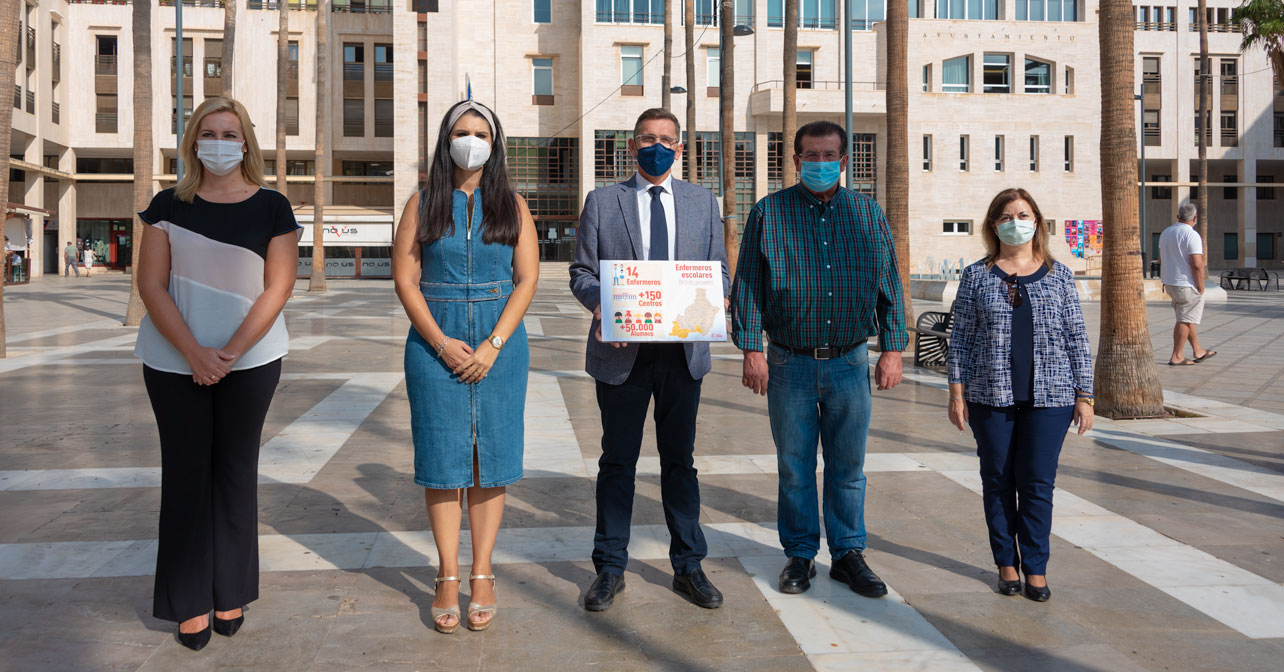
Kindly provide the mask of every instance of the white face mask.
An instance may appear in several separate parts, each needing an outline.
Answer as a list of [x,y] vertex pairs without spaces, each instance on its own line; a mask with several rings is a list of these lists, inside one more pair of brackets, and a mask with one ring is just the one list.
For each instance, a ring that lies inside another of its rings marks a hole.
[[1000,240],[1008,245],[1017,246],[1024,244],[1032,239],[1036,229],[1035,220],[1028,220],[1014,219],[996,226],[996,233]]
[[472,171],[483,167],[491,155],[491,146],[489,142],[476,136],[471,135],[456,138],[450,142],[450,154],[456,165],[462,169]]
[[216,176],[224,176],[236,169],[243,159],[242,142],[234,141],[210,140],[202,140],[197,142],[197,156],[207,170]]

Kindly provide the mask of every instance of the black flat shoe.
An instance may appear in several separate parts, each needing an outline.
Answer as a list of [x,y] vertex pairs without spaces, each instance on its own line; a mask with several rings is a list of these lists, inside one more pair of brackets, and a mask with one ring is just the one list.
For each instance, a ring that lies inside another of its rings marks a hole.
[[688,574],[675,574],[673,581],[674,590],[685,597],[695,605],[708,609],[716,609],[723,605],[723,595],[709,580],[702,569],[697,569]]
[[861,552],[853,550],[834,562],[830,572],[831,578],[847,584],[855,592],[863,596],[874,598],[885,596],[888,592],[885,584],[868,566]]
[[614,597],[625,588],[624,576],[601,571],[597,576],[586,594],[584,605],[586,610],[596,612],[604,611],[612,606]]
[[1051,591],[1046,585],[1042,587],[1036,587],[1032,586],[1027,582],[1024,588],[1024,596],[1029,599],[1038,602],[1047,602],[1051,596]]
[[788,594],[798,594],[807,591],[810,587],[810,579],[816,576],[815,560],[798,557],[790,557],[780,575],[778,586],[780,592]]
[[1020,579],[1016,580],[1008,581],[1000,579],[997,583],[997,591],[1001,594],[1007,596],[1014,596],[1020,594],[1022,591],[1022,583]]
[[209,642],[211,638],[211,628],[208,624],[203,630],[193,633],[183,633],[180,631],[176,632],[178,641],[184,646],[194,651],[199,651],[205,647]]
[[234,619],[221,619],[217,617],[213,618],[212,625],[214,632],[222,636],[231,637],[237,633],[243,624],[245,619],[243,612],[242,615]]

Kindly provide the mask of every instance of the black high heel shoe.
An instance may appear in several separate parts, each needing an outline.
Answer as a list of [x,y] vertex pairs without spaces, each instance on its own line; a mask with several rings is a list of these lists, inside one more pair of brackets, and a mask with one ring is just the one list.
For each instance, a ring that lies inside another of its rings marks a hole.
[[997,583],[997,591],[1001,594],[1007,596],[1014,596],[1020,594],[1022,591],[1022,583],[1020,579],[1010,581],[999,579]]
[[1038,602],[1047,602],[1051,596],[1050,588],[1046,586],[1040,587],[1031,586],[1027,581],[1024,588],[1024,594],[1026,598]]
[[211,626],[207,625],[203,630],[193,633],[184,633],[178,630],[176,633],[178,641],[184,646],[194,651],[199,651],[205,647],[209,642],[211,638]]
[[242,615],[234,619],[222,619],[215,616],[212,621],[213,630],[220,635],[227,637],[231,637],[235,635],[243,624],[245,619],[243,611]]

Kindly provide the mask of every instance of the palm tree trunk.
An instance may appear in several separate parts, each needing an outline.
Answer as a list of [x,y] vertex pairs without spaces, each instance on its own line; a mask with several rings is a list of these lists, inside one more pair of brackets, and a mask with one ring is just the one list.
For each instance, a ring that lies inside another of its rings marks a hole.
[[686,181],[693,184],[697,183],[698,176],[697,169],[698,160],[695,154],[697,145],[696,138],[696,96],[695,63],[695,23],[694,0],[688,0],[685,4],[684,14],[685,32],[686,101],[686,115],[687,141],[684,148],[686,176]]
[[1212,131],[1212,126],[1210,117],[1212,76],[1210,64],[1207,25],[1207,7],[1206,0],[1198,0],[1198,13],[1200,73],[1198,92],[1199,100],[1199,121],[1197,125],[1200,131],[1198,141],[1198,212],[1197,231],[1207,250],[1208,240],[1208,172],[1207,147]]
[[1137,136],[1134,120],[1134,11],[1130,0],[1102,0],[1100,7],[1099,44],[1101,67],[1101,196],[1104,230],[1102,265],[1101,329],[1099,350],[1095,368],[1097,412],[1110,418],[1156,416],[1164,414],[1162,389],[1157,373],[1149,335],[1143,290],[1139,235],[1137,175]]
[[[151,2],[134,2],[132,16],[134,80],[133,87],[133,211],[137,213],[145,209],[153,195],[153,115],[152,110],[153,94],[152,81],[153,63],[152,59]],[[138,287],[138,270],[145,225],[138,216],[134,214],[132,232],[130,293],[124,322],[126,326],[138,326],[146,312]],[[182,113],[181,104],[177,113]]]
[[[4,2],[0,7],[3,11],[0,15],[0,91],[8,92],[13,90],[15,75],[20,24],[20,8],[26,5],[20,2]],[[11,146],[11,137],[8,131],[12,122],[13,107],[4,101],[0,107],[0,128],[7,131],[0,134],[0,175],[5,176],[0,181],[0,222],[7,217],[7,207],[9,192],[9,158]],[[3,278],[0,278],[0,358],[7,358],[6,337],[3,303]],[[0,262],[0,269],[4,264]]]
[[909,227],[909,182],[908,105],[908,75],[907,54],[908,32],[908,8],[905,2],[894,1],[887,4],[886,26],[887,34],[887,73],[886,98],[888,142],[887,167],[888,176],[885,210],[894,244],[904,299],[905,320],[907,325],[913,324],[910,270]]
[[[233,86],[236,22],[236,0],[224,0],[225,16],[225,22],[223,38],[223,51],[221,69],[221,83],[222,95],[229,98],[233,97]],[[287,0],[277,0],[283,3]]]
[[663,69],[662,82],[662,102],[661,107],[666,110],[670,110],[672,81],[671,74],[672,67],[673,27],[673,10],[671,2],[665,2],[664,7]]
[[720,23],[721,40],[720,65],[720,93],[719,98],[721,121],[720,147],[721,151],[724,242],[729,263],[729,273],[734,277],[738,254],[738,225],[736,215],[736,198],[735,133],[733,107],[734,101],[734,0],[722,0]]
[[317,0],[316,102],[316,119],[314,173],[314,200],[312,264],[309,285],[309,292],[326,292],[324,237],[325,169],[325,154],[324,149],[327,119],[330,97],[327,85],[327,65],[329,56],[328,37],[328,21],[331,5],[330,0]]
[[798,0],[785,0],[783,69],[784,77],[781,162],[782,160],[782,188],[787,188],[795,185],[797,181],[797,171],[792,160],[794,136],[797,130],[797,51],[799,12]]
[[279,21],[277,51],[277,82],[275,176],[277,190],[288,197],[287,182],[287,168],[286,145],[287,141],[286,124],[286,105],[288,93],[287,83],[288,77],[288,0],[279,0]]

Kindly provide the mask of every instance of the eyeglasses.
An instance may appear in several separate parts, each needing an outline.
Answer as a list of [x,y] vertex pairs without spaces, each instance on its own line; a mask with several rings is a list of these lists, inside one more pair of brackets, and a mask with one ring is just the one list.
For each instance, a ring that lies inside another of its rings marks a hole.
[[1003,282],[1007,285],[1008,299],[1013,308],[1020,307],[1023,299],[1017,281],[1017,277],[1014,273],[1003,278]]
[[810,151],[799,155],[803,161],[808,162],[824,161],[828,162],[837,161],[841,158],[842,154],[838,152],[820,152]]
[[636,136],[635,141],[639,147],[647,147],[658,143],[663,145],[668,148],[672,149],[678,143],[678,139],[668,136],[659,136],[647,134]]

